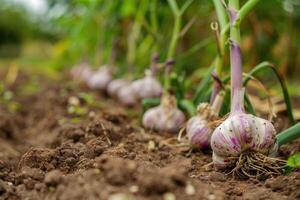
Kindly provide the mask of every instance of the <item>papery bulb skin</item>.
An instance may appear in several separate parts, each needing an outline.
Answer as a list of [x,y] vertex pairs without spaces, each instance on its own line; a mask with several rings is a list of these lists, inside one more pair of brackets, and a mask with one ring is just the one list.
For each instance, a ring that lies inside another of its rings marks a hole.
[[199,149],[205,149],[210,147],[210,139],[213,131],[215,127],[215,122],[219,120],[219,113],[224,101],[224,94],[223,92],[219,92],[215,97],[214,101],[213,101],[212,105],[208,103],[200,103],[197,109],[197,115],[189,119],[188,123],[187,121],[186,131],[189,142],[192,147]]
[[116,79],[118,80],[114,80],[109,83],[107,87],[107,93],[112,97],[116,97],[118,93],[118,92],[122,87],[127,86],[131,83],[127,80],[123,79]]
[[147,110],[143,116],[143,125],[145,128],[152,129],[159,131],[174,132],[178,132],[183,125],[185,121],[185,116],[183,112],[177,108],[176,101],[175,97],[171,96],[164,96],[162,99],[162,103],[158,106]]
[[224,122],[215,129],[212,135],[211,140],[211,147],[213,151],[213,160],[215,167],[219,169],[223,169],[237,161],[233,159],[228,159],[233,157],[237,157],[241,154],[246,151],[250,151],[257,152],[267,155],[272,151],[276,142],[276,131],[272,123],[264,119],[242,112],[233,112]]
[[93,89],[102,90],[106,90],[107,86],[111,81],[112,79],[112,75],[110,69],[108,67],[104,66],[97,70],[88,81],[87,83],[89,87],[89,88]]
[[138,101],[137,97],[135,92],[131,86],[131,84],[128,85],[124,86],[119,89],[117,93],[118,100],[121,101],[119,102],[125,106],[126,106],[130,107],[136,105]]
[[139,98],[140,99],[151,98],[160,97],[162,94],[163,89],[159,81],[154,77],[150,71],[147,71],[145,77],[141,79],[134,81],[133,80],[132,86],[136,93]]
[[195,148],[200,149],[204,149],[209,148],[210,144],[210,140],[211,134],[213,130],[209,127],[208,126],[208,122],[200,117],[201,116],[194,116],[188,121],[186,130],[190,145]]
[[198,111],[197,115],[189,119],[187,123],[186,131],[189,142],[190,143],[192,147],[200,149],[205,149],[209,147],[210,145],[210,141],[211,135],[213,131],[213,127],[209,125],[209,122],[211,122],[217,119],[218,119],[218,114],[213,111],[208,103],[201,103],[198,107]]

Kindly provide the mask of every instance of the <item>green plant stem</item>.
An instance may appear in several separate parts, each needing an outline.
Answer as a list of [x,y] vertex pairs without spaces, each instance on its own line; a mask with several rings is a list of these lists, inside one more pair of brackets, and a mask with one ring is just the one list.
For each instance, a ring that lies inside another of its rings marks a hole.
[[248,0],[241,8],[238,13],[237,16],[236,22],[235,22],[234,26],[238,25],[239,26],[240,24],[245,18],[253,9],[257,4],[260,0]]
[[292,106],[290,96],[288,91],[287,86],[284,79],[280,73],[277,70],[272,63],[268,62],[262,62],[249,72],[249,76],[247,76],[244,80],[244,85],[248,85],[247,84],[251,78],[251,76],[253,76],[263,70],[267,69],[271,69],[274,73],[278,79],[281,86],[282,91],[286,106],[288,116],[289,120],[292,125],[296,123],[296,122],[293,115]]
[[215,7],[218,20],[218,21],[220,25],[221,30],[225,29],[224,28],[228,23],[228,18],[226,12],[226,11],[220,0],[213,0],[214,6]]
[[[221,1],[219,0],[213,0],[214,6],[216,11],[218,22],[220,26],[221,31],[219,32],[218,28],[214,31],[217,31],[217,37],[218,53],[215,59],[215,72],[218,77],[221,78],[222,76],[223,67],[224,63],[225,47],[225,43],[227,39],[227,33],[229,29],[228,17],[227,16],[225,7],[223,6]],[[221,89],[219,85],[214,82],[213,87],[213,88],[210,99],[210,103],[213,103],[216,96],[219,93],[220,89]]]
[[167,57],[167,59],[173,59],[175,54],[175,52],[177,45],[182,22],[181,15],[177,14],[173,14],[175,15],[175,22],[172,35],[171,41],[168,52]]
[[172,11],[174,16],[175,22],[172,34],[172,36],[169,48],[167,55],[167,60],[172,59],[174,59],[174,57],[178,41],[178,40],[180,37],[181,28],[182,24],[182,16],[186,9],[190,6],[193,1],[194,0],[189,0],[185,1],[184,5],[179,9],[176,0],[168,0],[169,5]]
[[279,146],[280,146],[287,143],[292,141],[300,137],[300,123],[298,123],[288,129],[285,130],[276,136],[277,138],[277,139]]
[[153,51],[157,52],[158,50],[158,41],[157,43],[158,35],[158,31],[157,14],[157,0],[152,0],[152,1],[150,9],[151,26],[152,32],[156,41],[154,45],[154,47]]
[[216,58],[216,72],[219,77],[221,77],[222,70],[224,62],[223,63],[224,58],[225,50],[226,35],[229,29],[228,16],[227,18],[226,10],[222,4],[220,0],[213,0],[214,6],[216,10],[218,21],[221,30],[219,43],[220,49],[220,51],[217,57]]
[[138,8],[133,25],[132,26],[132,31],[128,38],[128,46],[127,61],[129,65],[133,65],[135,61],[136,57],[136,49],[137,41],[141,33],[142,20],[146,11],[148,3],[148,1],[141,1]]

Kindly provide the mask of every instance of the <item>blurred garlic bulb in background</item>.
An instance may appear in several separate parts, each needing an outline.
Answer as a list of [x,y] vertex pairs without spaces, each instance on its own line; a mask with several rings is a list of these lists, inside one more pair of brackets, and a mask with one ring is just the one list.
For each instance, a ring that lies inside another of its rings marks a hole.
[[158,54],[154,54],[151,59],[151,68],[145,71],[145,75],[143,78],[133,81],[132,86],[134,89],[139,99],[150,98],[160,97],[162,94],[163,89],[160,82],[158,81],[156,77],[157,69],[158,68],[157,66],[159,59],[159,58]]
[[137,100],[136,94],[131,84],[129,84],[120,88],[117,92],[117,96],[120,103],[126,106],[133,106],[138,103],[138,98]]
[[133,81],[132,86],[139,99],[150,98],[160,97],[162,94],[163,89],[159,81],[155,78],[153,74],[150,70],[146,70],[145,75],[145,77],[141,79]]
[[146,128],[153,129],[158,131],[177,132],[178,132],[183,125],[185,121],[185,116],[183,112],[177,108],[177,104],[176,99],[174,96],[167,94],[162,97],[162,100],[160,105],[156,107],[151,108],[144,113],[143,118],[143,126]]
[[112,78],[111,70],[106,66],[102,66],[95,72],[93,74],[89,80],[88,80],[87,84],[89,87],[89,88],[93,89],[106,90],[107,87],[110,82],[111,82]]
[[192,147],[200,149],[205,149],[210,147],[210,141],[212,133],[215,127],[214,126],[215,122],[219,120],[219,113],[222,106],[223,105],[224,95],[221,91],[216,97],[212,105],[208,103],[200,103],[197,109],[197,115],[189,119],[187,123],[186,131],[189,142]]
[[73,67],[70,72],[72,79],[78,82],[84,82],[86,83],[91,77],[93,73],[93,72],[90,66],[87,62],[83,62]]
[[131,83],[127,80],[123,79],[117,79],[112,81],[108,84],[107,89],[107,91],[108,95],[112,97],[116,97],[118,93],[118,92],[122,87],[127,86]]

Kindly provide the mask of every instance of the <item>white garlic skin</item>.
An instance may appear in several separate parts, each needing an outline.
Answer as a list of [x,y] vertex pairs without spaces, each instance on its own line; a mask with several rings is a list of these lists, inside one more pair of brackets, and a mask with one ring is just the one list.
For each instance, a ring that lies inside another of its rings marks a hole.
[[116,79],[118,80],[114,80],[109,83],[107,87],[107,93],[112,97],[116,97],[118,93],[118,92],[121,88],[130,84],[131,83],[127,80],[123,79]]
[[208,126],[208,122],[200,116],[198,115],[195,116],[189,119],[189,120],[187,123],[186,131],[189,142],[190,143],[192,147],[199,149],[206,149],[210,147],[210,140],[213,129]]
[[133,89],[130,84],[125,86],[124,86],[119,89],[117,93],[118,101],[119,99],[120,103],[126,106],[130,107],[136,105],[138,101],[135,91]]
[[107,86],[111,81],[112,80],[112,76],[111,72],[108,67],[102,67],[96,71],[91,77],[88,81],[87,83],[89,87],[89,88],[93,89],[106,90]]
[[227,158],[233,157],[237,157],[243,152],[247,150],[258,152],[268,155],[272,150],[276,142],[276,131],[272,123],[264,119],[248,114],[240,113],[232,115],[227,119],[219,126],[215,129],[212,135],[211,140],[211,145],[213,152],[213,161],[216,168],[223,169],[235,161]]
[[160,97],[162,94],[163,89],[160,83],[155,77],[150,74],[145,74],[147,75],[143,78],[138,80],[133,81],[132,86],[134,89],[137,95],[140,99],[151,98]]
[[147,110],[143,116],[143,126],[146,128],[153,129],[159,131],[174,132],[178,132],[183,125],[185,121],[185,116],[183,112],[176,107],[168,107],[161,104],[161,105],[158,106]]

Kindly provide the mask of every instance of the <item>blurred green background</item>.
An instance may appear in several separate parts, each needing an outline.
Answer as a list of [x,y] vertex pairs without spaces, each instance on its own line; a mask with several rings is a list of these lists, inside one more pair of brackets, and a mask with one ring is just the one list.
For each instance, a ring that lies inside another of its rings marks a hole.
[[[111,63],[118,67],[120,74],[133,73],[137,76],[141,75],[150,62],[151,54],[158,52],[161,57],[161,62],[165,59],[171,37],[174,21],[172,13],[166,0],[0,0],[0,67],[14,65],[26,69],[54,75],[61,70],[69,68],[82,61],[87,59],[95,68],[106,63]],[[300,88],[298,84],[300,68],[300,0],[265,0],[260,2],[254,12],[252,12],[242,26],[242,34],[243,38],[242,47],[244,58],[245,71],[262,61],[267,60],[275,63],[278,68],[289,80],[290,90],[293,95],[297,95]],[[193,80],[199,80],[208,68],[216,55],[216,46],[213,32],[210,27],[211,22],[215,21],[216,17],[212,1],[204,0],[194,0],[192,4],[187,10],[183,17],[183,26],[188,30],[180,39],[176,54],[176,70],[184,72]],[[186,0],[177,0],[178,4],[182,5]],[[267,74],[262,75],[267,79],[273,79]]]

